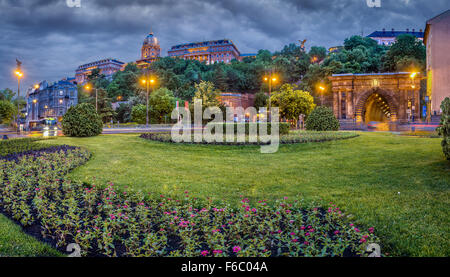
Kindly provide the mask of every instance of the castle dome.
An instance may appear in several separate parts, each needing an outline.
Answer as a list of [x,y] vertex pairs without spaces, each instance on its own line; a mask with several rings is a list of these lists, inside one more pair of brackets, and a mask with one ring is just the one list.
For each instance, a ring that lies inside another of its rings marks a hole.
[[144,41],[144,45],[148,44],[151,45],[158,45],[159,43],[158,44],[158,40],[154,35],[152,31],[145,39]]

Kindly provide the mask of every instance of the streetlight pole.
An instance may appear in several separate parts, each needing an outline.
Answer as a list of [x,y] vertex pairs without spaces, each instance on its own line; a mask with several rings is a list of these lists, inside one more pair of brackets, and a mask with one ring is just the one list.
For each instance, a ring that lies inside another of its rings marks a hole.
[[20,100],[19,102],[20,94],[20,80],[23,75],[23,74],[20,70],[20,68],[18,68],[15,73],[17,75],[18,81],[18,86],[17,103],[17,119],[16,117],[17,125],[17,129],[19,132],[20,118]]
[[269,95],[268,104],[269,114],[268,121],[271,121],[271,98],[272,88],[272,84],[278,80],[276,78],[273,74],[272,69],[270,69],[269,73],[269,77],[265,77],[264,80],[268,82],[269,90]]
[[149,126],[149,91],[150,85],[148,73],[148,71],[147,69],[146,76],[146,127],[148,130]]
[[155,82],[155,79],[150,76],[149,71],[147,68],[144,79],[142,79],[142,83],[146,85],[146,128],[149,128],[150,126],[149,106],[149,95],[151,87]]
[[321,92],[320,94],[321,106],[323,106],[324,95],[325,87],[321,85],[320,84],[319,88]]

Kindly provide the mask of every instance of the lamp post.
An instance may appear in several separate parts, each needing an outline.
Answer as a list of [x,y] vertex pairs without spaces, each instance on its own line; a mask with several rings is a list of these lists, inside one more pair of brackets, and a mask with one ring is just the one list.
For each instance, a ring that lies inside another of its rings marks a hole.
[[155,78],[149,76],[149,72],[147,71],[145,76],[141,81],[142,83],[146,85],[146,128],[149,128],[149,96],[150,86],[152,86],[152,91],[153,89],[153,85],[156,83]]
[[95,103],[96,111],[98,114],[98,89],[96,87],[92,88],[88,83],[84,88],[88,91],[92,90],[90,89],[95,89]]
[[420,73],[414,72],[413,71],[410,75],[410,78],[412,83],[411,88],[412,90],[412,94],[409,100],[411,104],[411,109],[410,118],[412,118],[412,122],[414,122],[415,103],[415,101],[414,92],[416,87],[415,86],[415,77]]
[[19,131],[20,110],[20,106],[19,103],[20,103],[19,99],[20,95],[20,81],[23,76],[23,74],[20,70],[20,68],[18,68],[15,72],[16,75],[18,80],[18,86],[17,103],[17,110],[18,108],[17,115],[17,127]]
[[268,102],[269,100],[268,106],[269,112],[269,116],[268,120],[271,121],[271,99],[272,85],[277,82],[277,79],[275,75],[273,74],[272,69],[269,72],[269,76],[264,77],[264,81],[267,82],[268,82],[269,90],[269,97]]
[[325,87],[323,85],[319,85],[320,94],[321,106],[323,106],[323,96],[324,98]]

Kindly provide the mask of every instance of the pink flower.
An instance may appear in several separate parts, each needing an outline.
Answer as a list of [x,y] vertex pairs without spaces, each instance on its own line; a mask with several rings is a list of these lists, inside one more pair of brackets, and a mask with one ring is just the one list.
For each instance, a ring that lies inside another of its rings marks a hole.
[[295,236],[295,233],[293,232],[290,233],[291,236]]
[[309,245],[309,243],[310,242],[306,241],[305,240],[304,245]]
[[374,227],[371,227],[368,229],[370,233],[373,233],[374,231]]
[[205,250],[201,252],[202,257],[203,256],[207,256],[209,253],[209,251]]
[[292,242],[297,242],[299,240],[295,239],[292,239]]
[[339,234],[339,230],[337,230],[333,233],[336,235]]
[[310,234],[308,231],[305,235],[305,236],[309,236]]
[[224,252],[221,250],[213,250],[214,255],[215,254],[220,254]]
[[238,253],[241,249],[242,248],[238,246],[234,246],[233,248],[233,252],[236,253]]

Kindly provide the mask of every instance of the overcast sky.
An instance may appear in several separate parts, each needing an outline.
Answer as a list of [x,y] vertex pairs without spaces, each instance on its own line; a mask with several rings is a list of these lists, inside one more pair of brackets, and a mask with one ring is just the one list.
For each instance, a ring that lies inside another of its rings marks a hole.
[[16,57],[22,61],[25,74],[24,87],[43,80],[55,81],[67,76],[74,77],[76,68],[82,64],[110,57],[126,62],[134,61],[139,58],[143,39],[152,29],[160,41],[163,56],[167,56],[167,50],[173,45],[190,42],[227,38],[232,39],[242,53],[253,53],[261,49],[276,51],[290,43],[296,43],[301,39],[307,39],[307,48],[313,45],[329,47],[342,44],[343,40],[352,35],[368,34],[375,30],[388,29],[404,30],[409,29],[425,29],[425,21],[450,8],[449,0],[381,0],[381,8],[369,8],[365,0],[80,0],[81,8],[68,7],[66,0],[0,0],[0,90],[8,87],[17,90],[17,82],[13,74]]

